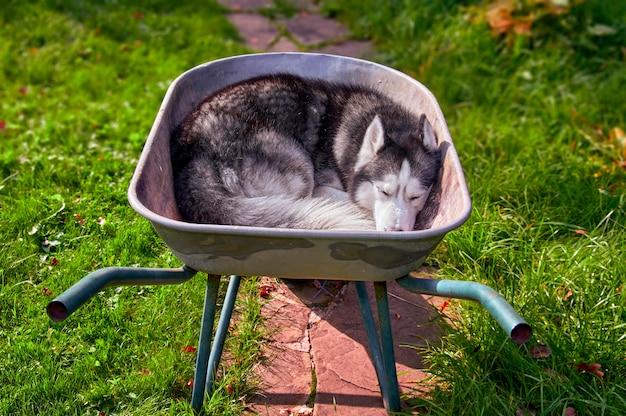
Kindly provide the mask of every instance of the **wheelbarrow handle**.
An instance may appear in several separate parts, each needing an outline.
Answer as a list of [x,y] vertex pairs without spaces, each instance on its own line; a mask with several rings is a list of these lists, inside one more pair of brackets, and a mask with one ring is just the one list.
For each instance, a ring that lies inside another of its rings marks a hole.
[[179,268],[171,269],[149,268],[115,267],[110,267],[97,270],[88,274],[48,304],[47,313],[52,320],[59,322],[64,320],[82,305],[103,289],[110,286],[179,284],[188,281],[198,272],[186,266]]
[[532,335],[532,330],[530,326],[513,308],[501,295],[490,287],[481,283],[464,281],[450,280],[441,280],[406,276],[396,280],[398,284],[405,289],[413,292],[438,296],[461,299],[473,300],[482,304],[514,342],[521,344],[526,343]]

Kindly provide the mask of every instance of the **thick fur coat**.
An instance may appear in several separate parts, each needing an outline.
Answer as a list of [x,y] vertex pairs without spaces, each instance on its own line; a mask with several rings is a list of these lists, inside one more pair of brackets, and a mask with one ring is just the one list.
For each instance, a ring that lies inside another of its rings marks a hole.
[[190,113],[172,134],[171,147],[175,195],[181,215],[189,222],[266,227],[321,229],[402,231],[413,229],[416,214],[422,209],[440,166],[440,156],[434,131],[425,116],[418,117],[387,97],[371,89],[303,78],[285,73],[247,80],[227,87],[209,96]]

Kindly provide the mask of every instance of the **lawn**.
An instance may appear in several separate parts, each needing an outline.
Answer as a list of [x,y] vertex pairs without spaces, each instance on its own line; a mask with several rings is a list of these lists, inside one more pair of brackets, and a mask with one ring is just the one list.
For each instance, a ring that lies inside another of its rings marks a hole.
[[[355,36],[374,38],[381,52],[380,60],[408,72],[428,86],[439,99],[460,155],[473,200],[473,214],[465,225],[448,236],[428,261],[439,268],[439,277],[485,282],[503,294],[532,325],[535,337],[524,347],[509,342],[480,306],[454,301],[449,312],[454,318],[448,337],[425,352],[438,387],[428,397],[410,400],[416,408],[442,415],[467,414],[626,415],[626,302],[623,287],[626,271],[625,193],[626,189],[626,102],[623,98],[626,85],[626,3],[603,1],[520,1],[516,10],[505,6],[516,2],[499,2],[497,8],[489,7],[490,2],[464,1],[349,1],[325,2],[326,12],[349,23]],[[554,6],[575,3],[571,8]]]
[[[91,271],[108,266],[174,267],[180,266],[149,225],[130,208],[126,196],[129,180],[168,84],[186,69],[213,59],[247,52],[214,2],[140,2],[40,1],[24,2],[10,1],[0,6],[0,97],[0,411],[1,415],[36,414],[55,415],[78,414],[190,414],[188,382],[192,380],[205,280],[200,275],[182,286],[117,288],[104,292],[64,323],[53,324],[44,313],[47,302]],[[250,388],[245,372],[250,366],[233,366],[206,410],[212,414],[239,414],[242,405],[229,396]],[[231,340],[229,350],[234,355],[242,342],[249,343],[255,328],[254,308],[242,308],[251,315]],[[251,359],[258,349],[247,348],[246,357]],[[248,301],[244,284],[240,305]],[[230,383],[229,392],[221,392]]]
[[[475,208],[466,225],[448,235],[428,261],[439,277],[484,282],[502,293],[534,328],[534,338],[525,346],[513,344],[479,305],[454,300],[444,312],[452,321],[442,342],[419,352],[425,355],[437,387],[427,395],[405,396],[405,409],[438,415],[467,414],[626,415],[626,295],[622,292],[626,266],[626,160],[626,3],[615,1],[570,1],[573,7],[550,7],[568,1],[523,0],[519,10],[491,9],[482,1],[422,1],[344,0],[337,2],[323,1],[323,11],[349,25],[355,37],[372,39],[379,51],[376,60],[404,71],[427,85],[439,99],[461,158]],[[148,223],[129,207],[125,190],[168,84],[184,70],[210,60],[247,52],[214,2],[8,1],[0,7],[0,338],[0,414],[126,414],[131,415],[192,414],[189,403],[205,280],[201,275],[180,286],[116,288],[103,292],[63,323],[52,323],[44,312],[50,299],[91,271],[109,266],[180,267]],[[262,337],[255,280],[245,279],[237,307],[242,316],[234,327],[227,346],[229,357],[241,364],[223,369],[215,396],[205,404],[206,414],[239,414],[255,381],[247,379]]]

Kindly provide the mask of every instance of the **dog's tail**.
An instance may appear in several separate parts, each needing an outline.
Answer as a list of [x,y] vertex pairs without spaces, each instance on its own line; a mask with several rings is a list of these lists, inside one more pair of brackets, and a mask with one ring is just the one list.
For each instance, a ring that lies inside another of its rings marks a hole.
[[236,212],[231,211],[236,218],[233,225],[264,226],[262,227],[283,228],[334,230],[371,231],[375,229],[375,223],[371,215],[347,200],[333,200],[323,197],[294,198],[277,196],[262,196],[264,197],[238,198],[235,204],[239,207]]

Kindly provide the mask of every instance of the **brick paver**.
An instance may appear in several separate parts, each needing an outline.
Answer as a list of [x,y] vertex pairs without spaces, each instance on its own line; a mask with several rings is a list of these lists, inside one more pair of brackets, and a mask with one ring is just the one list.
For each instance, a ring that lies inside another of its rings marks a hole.
[[257,52],[316,52],[363,58],[370,58],[373,52],[373,46],[368,42],[349,39],[349,31],[344,25],[334,20],[327,18],[316,13],[318,8],[312,0],[300,0],[292,2],[293,6],[299,11],[292,17],[273,20],[259,13],[264,10],[268,10],[274,7],[272,0],[218,0],[229,11],[227,17],[240,34],[246,46]]

